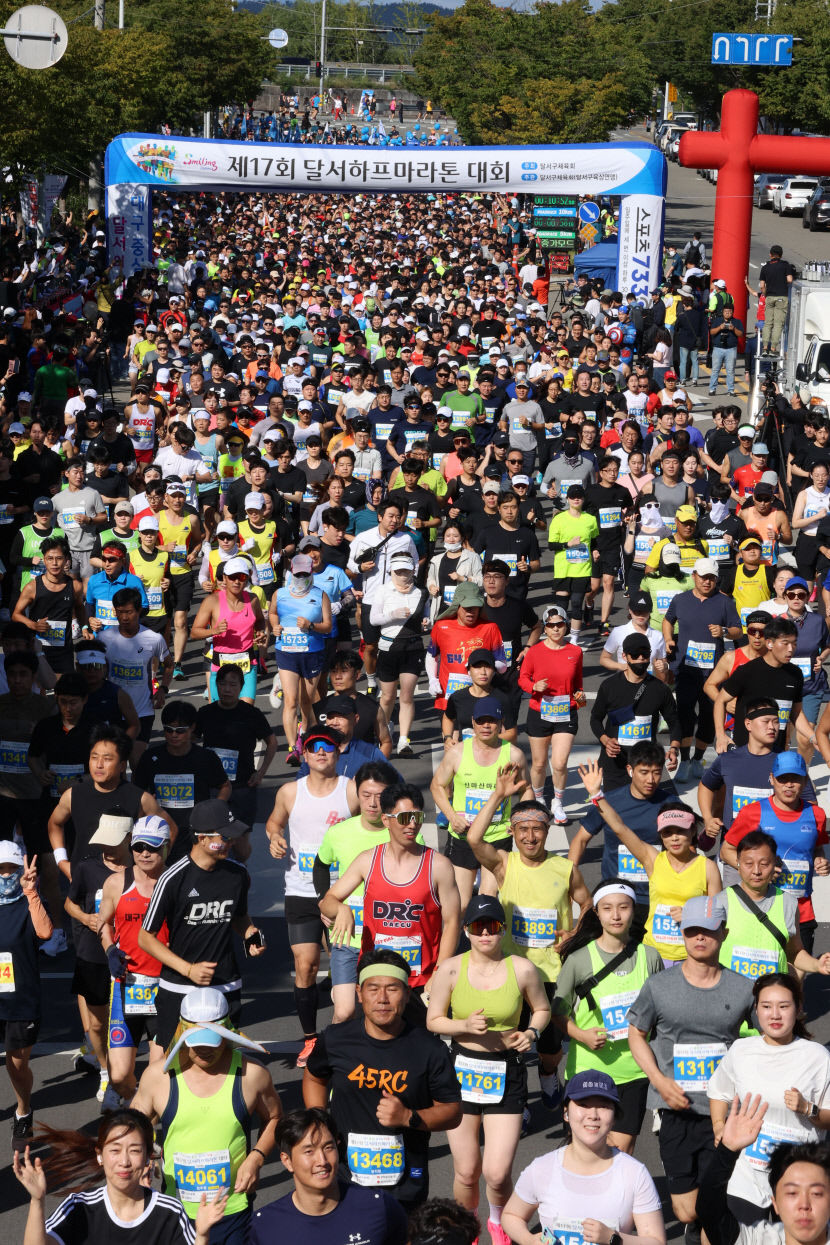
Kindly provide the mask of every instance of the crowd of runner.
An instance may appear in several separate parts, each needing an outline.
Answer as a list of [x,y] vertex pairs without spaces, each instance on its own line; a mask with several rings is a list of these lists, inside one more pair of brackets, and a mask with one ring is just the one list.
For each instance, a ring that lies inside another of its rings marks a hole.
[[[693,396],[670,364],[676,348],[697,380],[698,358],[730,322],[731,302],[695,238],[666,254],[666,283],[645,301],[580,280],[556,291],[521,201],[507,197],[164,196],[155,196],[155,267],[123,282],[95,226],[65,222],[40,256],[8,228],[0,330],[0,555],[3,573],[0,690],[0,1010],[14,1111],[14,1171],[31,1198],[24,1243],[131,1242],[341,1242],[536,1242],[576,1245],[665,1245],[664,1211],[684,1226],[686,1243],[824,1242],[830,1194],[830,1055],[803,1027],[802,978],[830,972],[830,953],[815,955],[814,878],[828,874],[826,819],[809,774],[816,754],[830,764],[826,569],[830,566],[828,413],[784,395],[759,429],[732,403],[716,407],[705,435],[695,426]],[[275,780],[264,829],[271,858],[284,861],[284,919],[290,948],[304,1108],[285,1112],[258,1045],[242,1032],[245,959],[272,955],[249,904],[251,841],[263,781]],[[40,963],[73,947],[81,1064],[94,1069],[102,1118],[96,1137],[34,1123],[30,1058],[42,1025]],[[526,1164],[521,1144],[534,1065],[544,1109],[567,1123],[567,1144]],[[44,261],[76,283],[84,320],[34,304],[35,276]],[[454,1199],[428,1199],[431,1134],[451,1149]],[[670,1200],[664,1206],[635,1146],[644,1127],[656,1130]],[[292,1191],[268,1205],[252,1199],[264,1164],[280,1160]],[[430,791],[405,780],[407,762],[437,747]],[[575,785],[572,754],[581,712],[595,743]],[[579,866],[592,839],[602,845],[601,878],[590,890]],[[186,669],[204,673],[203,698],[178,695]],[[583,666],[596,660],[607,674],[588,704]],[[550,829],[573,821],[568,852],[548,849]],[[76,1190],[49,1215],[46,1191]],[[676,339],[698,317],[694,350]],[[442,852],[425,843],[437,821]]]

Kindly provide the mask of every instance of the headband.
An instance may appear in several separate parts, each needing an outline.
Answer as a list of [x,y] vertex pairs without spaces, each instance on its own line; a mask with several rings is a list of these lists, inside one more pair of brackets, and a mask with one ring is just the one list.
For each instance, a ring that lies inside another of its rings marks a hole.
[[116,553],[122,560],[125,556],[124,546],[118,542],[108,541],[102,548],[102,553],[110,550]]
[[79,665],[107,665],[107,657],[105,653],[98,650],[82,650],[76,653],[76,660]]
[[753,720],[762,716],[778,716],[778,711],[777,704],[769,703],[755,707],[744,714],[745,720]]
[[409,973],[395,964],[383,963],[374,963],[366,966],[360,971],[358,984],[362,985],[367,979],[380,976],[391,977],[401,981],[405,984],[409,985]]
[[695,823],[695,815],[691,810],[687,811],[676,809],[671,809],[659,814],[657,818],[657,824],[658,832],[666,827],[676,826],[686,830],[691,830]]
[[534,808],[521,809],[511,813],[511,823],[520,823],[528,821],[543,821],[546,825],[550,826],[550,816],[544,809]]
[[626,897],[636,903],[636,896],[634,890],[630,887],[621,883],[610,882],[601,887],[593,896],[593,903],[595,908],[599,900],[605,897],[613,895],[618,895]]

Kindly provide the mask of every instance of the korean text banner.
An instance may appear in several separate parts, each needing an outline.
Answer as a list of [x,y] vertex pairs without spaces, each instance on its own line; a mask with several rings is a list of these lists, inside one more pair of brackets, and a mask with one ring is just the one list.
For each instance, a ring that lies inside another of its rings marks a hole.
[[115,137],[106,150],[106,184],[127,182],[164,188],[296,191],[447,192],[480,190],[562,194],[665,194],[665,158],[651,143],[526,147],[490,147],[411,149],[258,144],[133,134]]
[[128,276],[144,267],[153,266],[153,254],[151,242],[151,192],[148,187],[131,183],[114,183],[106,186],[107,243],[110,262],[121,260],[123,275]]

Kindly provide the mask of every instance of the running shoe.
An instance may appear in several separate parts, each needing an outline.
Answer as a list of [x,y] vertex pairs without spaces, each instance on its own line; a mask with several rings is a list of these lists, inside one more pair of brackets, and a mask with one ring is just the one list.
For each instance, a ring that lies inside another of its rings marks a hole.
[[396,755],[403,758],[411,758],[415,756],[414,750],[411,746],[408,738],[402,737],[397,744]]
[[487,1228],[491,1239],[492,1245],[511,1245],[511,1239],[501,1225],[489,1220],[487,1222]]
[[523,1138],[527,1136],[530,1130],[531,1120],[531,1112],[528,1106],[524,1106],[522,1115],[521,1132],[520,1136]]
[[704,771],[704,763],[702,759],[694,759],[690,761],[689,774],[690,778],[694,778],[698,779],[702,778]]
[[129,1100],[119,1095],[112,1085],[108,1084],[101,1102],[101,1112],[117,1111],[127,1107],[129,1104]]
[[99,1103],[103,1103],[106,1094],[109,1087],[109,1078],[106,1070],[101,1070],[100,1075],[99,1087],[95,1097]]
[[550,809],[555,825],[564,825],[568,823],[569,819],[559,798],[554,798],[551,803]]
[[33,1139],[33,1112],[30,1111],[27,1115],[19,1118],[16,1114],[13,1118],[12,1135],[12,1148],[13,1152],[24,1151]]
[[605,637],[609,636],[611,632],[611,625],[609,621],[605,621],[600,624],[599,631],[600,636]]
[[97,1059],[92,1053],[86,1041],[84,1041],[77,1050],[72,1054],[74,1072],[88,1072],[93,1071],[100,1072],[100,1066]]
[[540,1072],[540,1080],[541,1096],[543,1104],[549,1111],[555,1111],[561,1106],[564,1098],[564,1089],[556,1073],[545,1075]]
[[299,1068],[305,1068],[309,1058],[315,1047],[317,1042],[316,1034],[314,1037],[306,1039],[302,1048],[297,1058],[295,1067]]
[[174,666],[172,678],[175,680],[184,680],[186,676],[180,663],[176,663]]
[[691,763],[688,761],[681,760],[674,776],[674,782],[680,784],[688,782],[690,778]]
[[286,764],[292,767],[299,767],[301,763],[301,755],[298,744],[295,745],[288,753],[286,757]]

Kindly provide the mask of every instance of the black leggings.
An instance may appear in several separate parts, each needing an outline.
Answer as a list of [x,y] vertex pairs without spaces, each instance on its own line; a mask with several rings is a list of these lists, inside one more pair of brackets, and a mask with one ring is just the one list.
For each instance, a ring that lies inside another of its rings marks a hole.
[[715,730],[713,714],[713,703],[703,690],[703,686],[710,672],[682,665],[676,676],[675,693],[683,738],[694,737],[706,744],[713,743],[715,736]]
[[571,620],[581,621],[584,599],[590,585],[590,579],[574,579],[567,595],[557,590],[555,596],[555,603],[566,607]]

